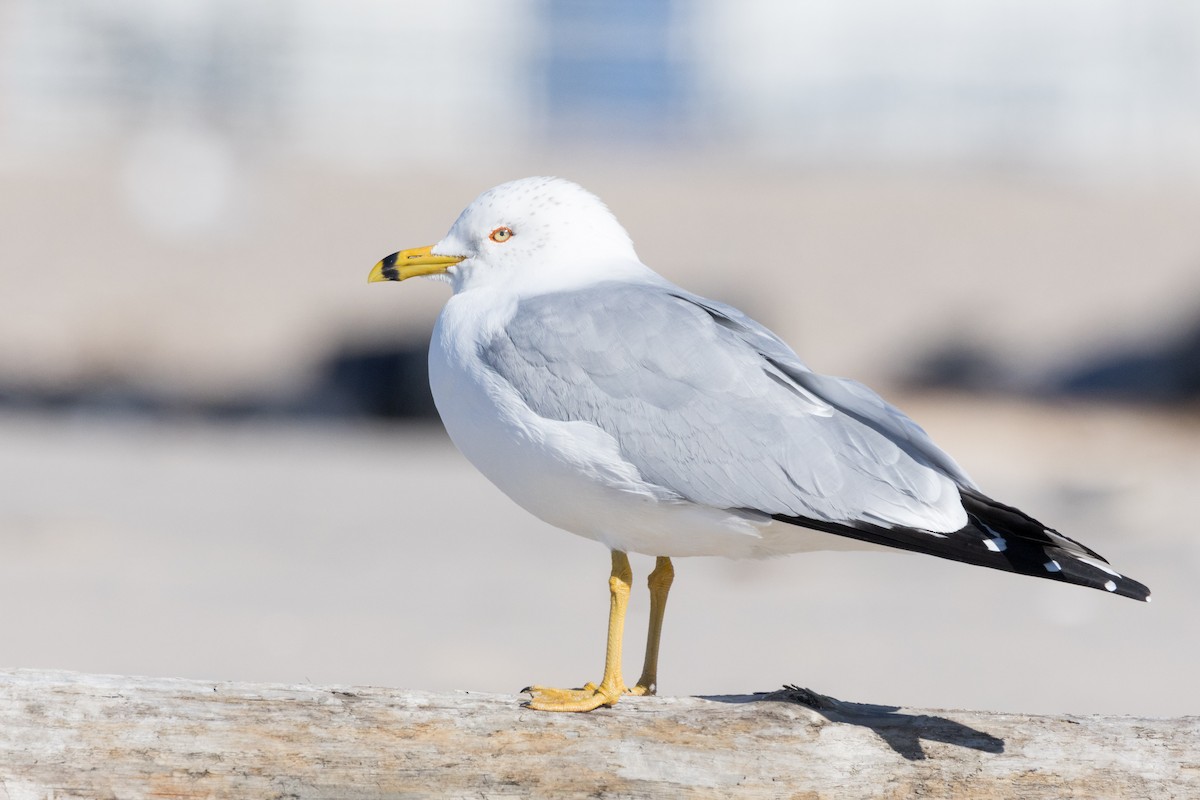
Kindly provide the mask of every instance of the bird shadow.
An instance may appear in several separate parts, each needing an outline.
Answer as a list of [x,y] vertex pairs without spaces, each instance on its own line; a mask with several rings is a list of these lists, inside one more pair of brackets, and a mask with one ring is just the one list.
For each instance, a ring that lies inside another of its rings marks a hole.
[[761,702],[776,702],[797,704],[815,710],[831,722],[863,726],[870,729],[900,755],[911,761],[925,760],[927,756],[921,744],[922,740],[935,741],[994,754],[1004,753],[1005,741],[1000,738],[947,718],[933,715],[900,713],[900,707],[842,701],[801,687],[788,685],[779,690],[743,695],[717,695],[700,697],[708,701],[738,704]]

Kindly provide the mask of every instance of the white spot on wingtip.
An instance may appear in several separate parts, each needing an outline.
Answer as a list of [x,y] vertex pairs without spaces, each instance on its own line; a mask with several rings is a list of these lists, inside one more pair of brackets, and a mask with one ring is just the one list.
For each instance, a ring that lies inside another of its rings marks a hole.
[[994,552],[1001,552],[1007,549],[1007,543],[1004,537],[996,530],[985,524],[981,527],[995,538],[984,540],[985,547]]
[[1145,602],[1149,603],[1152,601],[1152,597],[1153,596],[1147,595],[1145,599]]
[[1045,569],[1049,572],[1059,572],[1061,568],[1060,564],[1055,560],[1050,560],[1043,565]]
[[1110,592],[1114,592],[1117,587],[1114,581],[1108,580],[1104,585],[1105,589]]

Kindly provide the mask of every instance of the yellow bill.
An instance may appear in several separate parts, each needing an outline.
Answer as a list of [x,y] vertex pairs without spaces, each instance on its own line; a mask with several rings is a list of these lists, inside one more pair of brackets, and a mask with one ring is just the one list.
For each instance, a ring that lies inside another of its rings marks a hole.
[[368,282],[387,281],[400,281],[414,277],[445,272],[447,268],[464,260],[463,256],[444,256],[431,254],[432,245],[397,252],[387,256],[373,267],[368,276]]

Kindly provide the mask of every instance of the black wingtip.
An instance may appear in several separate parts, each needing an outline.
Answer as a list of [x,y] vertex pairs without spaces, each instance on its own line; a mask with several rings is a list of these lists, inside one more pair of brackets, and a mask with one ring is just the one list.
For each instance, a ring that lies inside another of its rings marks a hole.
[[1150,600],[1151,593],[1148,587],[1107,567],[1092,563],[1092,559],[1081,559],[1066,551],[1055,550],[1052,554],[1057,557],[1045,563],[1042,568],[1054,573],[1044,577],[1055,578],[1078,585],[1085,586],[1120,596],[1146,602]]
[[1105,558],[1085,545],[1054,530],[1019,509],[1003,504],[977,492],[964,489],[961,494],[964,508],[968,513],[969,526],[990,536],[998,531],[1012,547],[1004,553],[1012,563],[1013,572],[1059,580],[1142,601],[1148,601],[1151,592],[1145,585],[1114,570]]
[[796,516],[773,515],[776,520],[876,544],[1004,571],[1071,583],[1146,602],[1150,601],[1150,590],[1143,584],[1114,571],[1101,556],[1085,546],[1051,529],[1019,510],[996,502],[979,493],[964,491],[962,497],[969,523],[957,532],[942,534],[906,527],[888,528],[867,523],[844,524]]

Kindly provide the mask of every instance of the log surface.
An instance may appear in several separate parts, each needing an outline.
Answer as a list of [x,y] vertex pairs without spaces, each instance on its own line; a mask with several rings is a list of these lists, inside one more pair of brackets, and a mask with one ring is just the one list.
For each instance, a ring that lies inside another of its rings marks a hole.
[[0,800],[44,798],[207,798],[598,797],[857,797],[1200,798],[1200,717],[1165,719],[1088,716],[1041,716],[965,711],[927,711],[841,702],[794,687],[767,694],[696,698],[624,698],[616,707],[581,715],[538,713],[521,708],[518,696],[468,693],[443,694],[368,687],[258,684],[100,676],[48,671],[0,671]]

